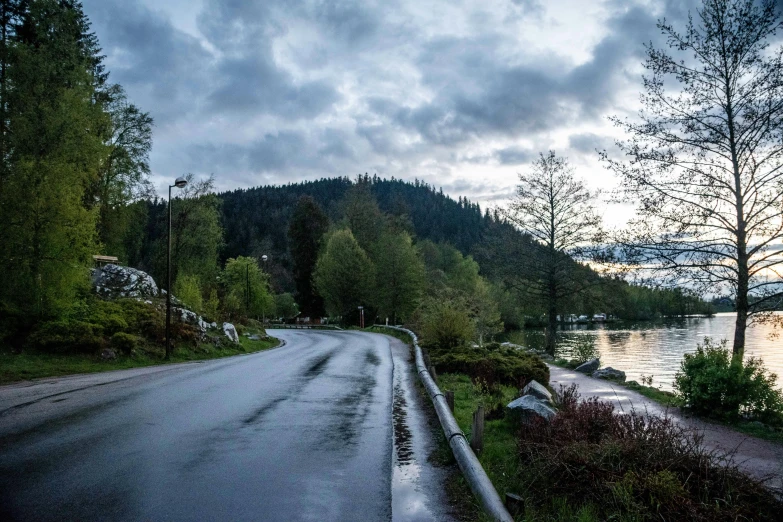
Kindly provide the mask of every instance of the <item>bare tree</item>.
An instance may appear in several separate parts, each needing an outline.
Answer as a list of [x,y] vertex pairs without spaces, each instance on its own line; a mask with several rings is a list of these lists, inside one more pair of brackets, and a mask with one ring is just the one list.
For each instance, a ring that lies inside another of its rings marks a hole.
[[525,248],[518,271],[525,292],[546,306],[548,321],[546,340],[547,350],[554,355],[559,307],[564,299],[582,291],[590,284],[586,270],[579,270],[579,266],[571,256],[579,257],[587,252],[586,246],[600,241],[601,219],[592,205],[597,195],[586,188],[582,181],[574,177],[573,169],[565,157],[557,157],[554,151],[549,151],[534,162],[531,172],[519,175],[519,183],[516,195],[503,214],[516,228],[532,237],[542,248]]
[[783,48],[770,50],[769,41],[780,27],[773,0],[705,0],[695,24],[692,16],[681,34],[663,19],[657,25],[668,40],[668,51],[647,46],[642,107],[638,121],[612,119],[630,138],[617,144],[630,160],[614,161],[604,151],[603,160],[623,179],[622,195],[638,204],[638,214],[624,239],[629,259],[677,282],[683,281],[714,293],[729,291],[735,296],[737,314],[733,350],[736,357],[744,353],[746,327],[752,318],[772,320],[768,312],[781,302],[781,258],[779,246],[783,237],[783,134]]

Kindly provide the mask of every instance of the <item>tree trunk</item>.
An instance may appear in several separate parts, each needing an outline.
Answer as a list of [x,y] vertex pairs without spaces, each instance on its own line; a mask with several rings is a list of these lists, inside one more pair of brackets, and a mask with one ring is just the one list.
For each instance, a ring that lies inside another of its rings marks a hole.
[[550,305],[548,313],[548,322],[546,334],[546,352],[553,356],[555,355],[557,327],[557,311],[553,301]]
[[748,292],[749,280],[747,256],[743,249],[740,249],[738,263],[738,277],[737,292],[735,302],[736,314],[735,332],[733,346],[733,359],[741,361],[744,353],[745,341],[749,308]]

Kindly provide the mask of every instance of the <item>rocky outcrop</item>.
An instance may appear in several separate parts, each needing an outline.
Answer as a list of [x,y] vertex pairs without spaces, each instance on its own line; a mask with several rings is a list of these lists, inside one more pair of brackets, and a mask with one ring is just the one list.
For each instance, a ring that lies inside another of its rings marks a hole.
[[187,309],[179,307],[172,307],[172,315],[178,318],[180,322],[191,324],[198,327],[201,332],[204,334],[211,325],[205,321],[201,316]]
[[511,418],[523,423],[531,423],[535,418],[540,418],[548,422],[556,415],[556,411],[544,402],[531,395],[526,395],[513,401],[507,405],[508,415]]
[[141,298],[158,297],[159,289],[151,276],[145,272],[132,268],[109,264],[94,270],[92,276],[92,283],[95,290],[98,294],[105,297],[118,298],[122,297]]
[[239,343],[239,337],[236,329],[232,323],[224,322],[222,327],[225,334],[231,341],[235,343]]
[[614,380],[622,382],[626,381],[626,375],[623,371],[614,369],[610,367],[600,369],[592,373],[592,377],[597,378],[610,380]]
[[599,359],[595,358],[584,363],[577,367],[575,371],[587,374],[589,375],[595,372],[599,369],[600,363]]

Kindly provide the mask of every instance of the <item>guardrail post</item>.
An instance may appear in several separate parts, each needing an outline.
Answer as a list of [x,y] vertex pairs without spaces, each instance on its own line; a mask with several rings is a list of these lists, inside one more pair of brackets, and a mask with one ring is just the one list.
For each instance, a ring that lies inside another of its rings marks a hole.
[[430,375],[435,382],[437,383],[438,379],[437,378],[437,374],[436,370],[434,366],[429,366],[429,371]]
[[521,496],[511,493],[505,492],[505,505],[509,512],[512,516],[516,516],[520,515],[524,513],[524,501]]
[[455,408],[454,397],[454,392],[450,390],[446,390],[445,393],[445,397],[451,411],[453,413]]
[[484,416],[484,409],[483,405],[479,405],[477,409],[473,414],[472,433],[470,443],[471,447],[476,453],[480,453],[483,449]]

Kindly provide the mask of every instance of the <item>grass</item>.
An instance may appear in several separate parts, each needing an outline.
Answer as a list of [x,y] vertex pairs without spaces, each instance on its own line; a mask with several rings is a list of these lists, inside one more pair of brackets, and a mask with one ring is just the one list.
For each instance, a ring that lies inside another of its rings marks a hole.
[[19,381],[48,377],[55,377],[75,374],[92,373],[198,360],[205,360],[256,352],[276,347],[280,341],[274,338],[255,341],[249,339],[243,335],[240,339],[240,345],[224,344],[219,347],[202,342],[196,346],[186,344],[176,345],[169,362],[162,359],[162,347],[154,350],[137,349],[129,356],[119,355],[113,360],[102,360],[99,355],[75,354],[50,354],[32,351],[15,354],[0,350],[0,384],[7,384]]

